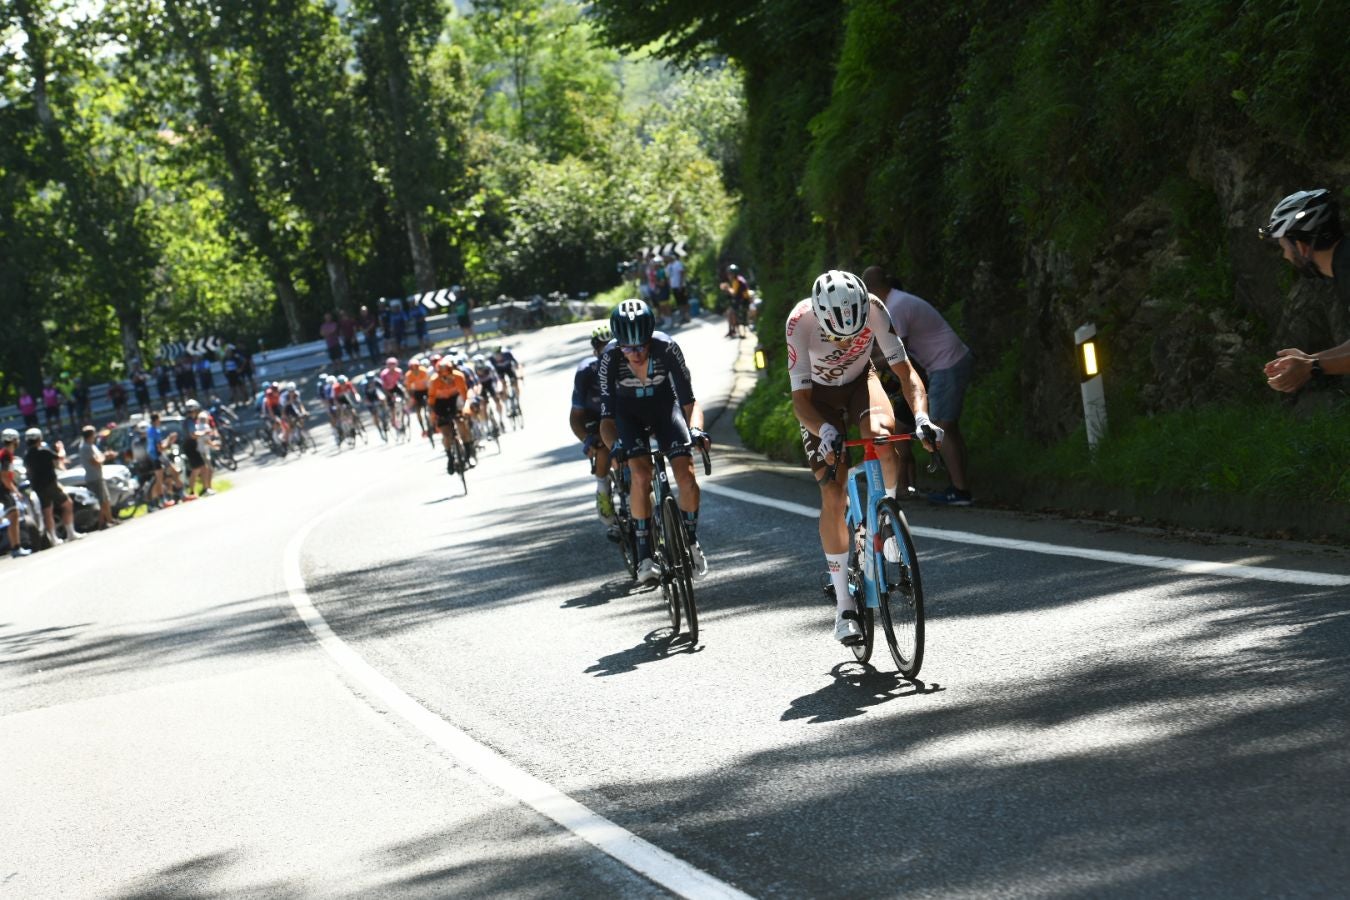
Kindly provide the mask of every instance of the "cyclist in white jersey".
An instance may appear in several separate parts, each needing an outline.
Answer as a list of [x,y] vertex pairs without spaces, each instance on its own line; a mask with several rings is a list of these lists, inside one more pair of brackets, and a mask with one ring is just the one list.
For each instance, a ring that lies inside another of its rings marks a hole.
[[[874,343],[901,384],[903,393],[915,416],[916,434],[930,451],[941,444],[944,433],[928,419],[926,394],[884,307],[853,273],[831,270],[816,278],[810,298],[802,300],[788,316],[786,335],[793,408],[800,425],[808,461],[821,487],[820,537],[836,599],[835,639],[845,643],[855,643],[862,635],[857,607],[847,588],[848,535],[845,524],[847,463],[839,464],[833,480],[826,480],[826,470],[834,461],[833,445],[856,422],[864,439],[892,434],[895,415],[870,360]],[[884,450],[878,454],[888,497],[896,497],[900,465],[894,453]]]

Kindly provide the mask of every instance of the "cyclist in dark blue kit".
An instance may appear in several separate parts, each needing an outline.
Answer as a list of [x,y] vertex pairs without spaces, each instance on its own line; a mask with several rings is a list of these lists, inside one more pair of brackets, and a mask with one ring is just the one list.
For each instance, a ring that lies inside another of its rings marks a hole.
[[634,299],[621,302],[610,317],[613,339],[599,356],[600,436],[617,459],[628,458],[631,480],[631,507],[636,526],[639,563],[636,577],[640,583],[653,584],[661,579],[650,547],[652,463],[646,451],[648,434],[654,436],[668,459],[678,485],[678,500],[691,546],[695,579],[707,574],[707,562],[696,535],[700,493],[691,459],[691,444],[696,441],[706,446],[709,439],[703,429],[703,413],[693,394],[689,371],[678,345],[665,333],[656,332],[653,313],[646,302]]
[[599,517],[608,524],[614,523],[614,509],[607,485],[607,478],[610,462],[609,450],[599,436],[601,411],[598,377],[600,357],[612,338],[610,326],[603,325],[594,329],[591,336],[592,352],[579,362],[575,371],[569,425],[577,439],[582,442],[583,454],[593,460],[596,483],[596,506]]

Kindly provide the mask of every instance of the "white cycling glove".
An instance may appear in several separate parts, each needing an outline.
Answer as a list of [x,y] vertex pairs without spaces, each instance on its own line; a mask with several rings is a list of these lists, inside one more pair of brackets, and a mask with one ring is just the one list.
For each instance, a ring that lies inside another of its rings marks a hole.
[[835,426],[827,422],[820,427],[819,432],[820,445],[818,449],[819,456],[823,461],[827,456],[827,454],[834,451],[834,446],[839,437],[839,433]]
[[915,438],[921,442],[927,437],[931,438],[935,449],[941,446],[945,435],[944,430],[933,423],[925,413],[918,413],[914,415],[915,423]]

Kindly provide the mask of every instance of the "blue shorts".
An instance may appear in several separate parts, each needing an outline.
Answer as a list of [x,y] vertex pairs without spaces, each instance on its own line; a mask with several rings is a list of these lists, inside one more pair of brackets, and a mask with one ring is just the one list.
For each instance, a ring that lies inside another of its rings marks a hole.
[[929,372],[928,385],[928,410],[931,419],[936,422],[954,422],[959,420],[966,390],[970,382],[973,370],[973,355],[967,352],[958,363],[949,368]]

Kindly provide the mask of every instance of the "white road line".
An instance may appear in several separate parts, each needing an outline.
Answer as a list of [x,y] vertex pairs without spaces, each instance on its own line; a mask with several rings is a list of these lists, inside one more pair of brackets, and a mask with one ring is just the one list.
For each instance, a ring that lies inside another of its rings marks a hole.
[[[969,532],[910,526],[916,536],[937,540],[1092,560],[1104,562],[1170,570],[1193,575],[1216,575],[1235,578],[1324,587],[1350,586],[1350,576],[1327,573],[1135,554],[980,535]],[[820,515],[818,508],[764,496],[712,483],[701,483],[701,490],[744,502],[768,507],[814,519]]]
[[749,896],[620,827],[518,767],[418,703],[368,663],[334,633],[307,595],[301,567],[301,548],[306,537],[334,508],[310,521],[292,537],[285,550],[283,564],[285,583],[292,604],[321,647],[350,675],[383,704],[393,710],[484,781],[545,816],[613,858],[678,896],[689,898],[726,898],[730,900],[749,900]]

